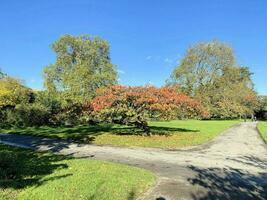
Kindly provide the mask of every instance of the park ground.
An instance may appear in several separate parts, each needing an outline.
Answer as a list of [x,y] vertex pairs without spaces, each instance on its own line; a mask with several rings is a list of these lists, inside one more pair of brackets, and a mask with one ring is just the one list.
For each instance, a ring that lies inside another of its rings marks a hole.
[[[9,162],[5,171],[0,172],[0,199],[6,200],[23,199],[31,200],[62,199],[100,199],[112,200],[116,199],[121,200],[130,199],[134,199],[145,191],[155,183],[156,178],[152,173],[142,169],[125,165],[93,160],[83,159],[74,159],[70,157],[59,155],[55,155],[51,153],[38,153],[28,150],[0,145],[1,169],[6,162]],[[12,176],[8,178],[4,178],[4,173]],[[5,157],[10,156],[9,159]]]
[[[204,121],[194,121],[195,125],[200,122],[201,127],[179,126],[183,129],[204,131],[204,127],[211,132],[207,135],[213,135],[207,141],[217,136],[212,142],[186,150],[169,151],[158,149],[123,148],[110,146],[80,145],[56,139],[44,140],[39,137],[10,134],[2,135],[0,139],[4,141],[10,141],[14,144],[37,148],[45,150],[49,149],[57,153],[79,157],[86,157],[92,159],[74,159],[49,153],[39,153],[1,145],[1,151],[9,151],[23,154],[15,158],[20,159],[22,170],[19,174],[20,180],[2,181],[0,197],[18,197],[22,199],[46,199],[52,195],[61,195],[63,190],[67,198],[75,195],[81,199],[120,199],[135,199],[142,194],[145,199],[155,199],[161,197],[167,200],[182,197],[186,199],[256,199],[262,200],[267,198],[266,168],[267,164],[267,149],[256,129],[256,123],[243,123],[233,126],[239,122],[228,123],[221,121],[208,122]],[[154,175],[147,171],[123,165],[106,162],[111,161],[140,167],[154,172],[157,176],[157,185],[155,185],[156,179]],[[257,127],[265,138],[267,130],[266,122],[259,122]],[[211,134],[212,130],[218,130],[218,122],[225,125],[219,127],[223,134],[215,133]],[[144,195],[143,192],[154,185],[153,189]],[[181,122],[182,125],[190,122],[188,122]],[[163,126],[161,121],[159,127]],[[105,160],[104,162],[95,160]]]
[[58,127],[54,128],[50,127],[45,127],[18,129],[19,128],[9,129],[1,129],[0,132],[3,133],[38,136],[63,139],[69,140],[81,143],[90,143],[100,145],[108,145],[130,147],[150,147],[174,149],[184,147],[193,146],[205,143],[214,138],[223,131],[241,121],[235,120],[209,120],[205,121],[195,120],[174,120],[176,121],[160,122],[150,122],[151,131],[153,135],[149,137],[143,136],[141,130],[134,127],[132,127],[117,125],[105,124],[93,126],[77,126],[72,128],[68,127]]
[[266,144],[267,144],[267,122],[259,122],[257,125],[258,130],[260,133],[262,137]]

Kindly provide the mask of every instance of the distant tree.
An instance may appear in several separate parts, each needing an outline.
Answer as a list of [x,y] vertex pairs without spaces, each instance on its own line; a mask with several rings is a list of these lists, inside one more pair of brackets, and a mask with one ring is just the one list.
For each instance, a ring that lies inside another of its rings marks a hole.
[[74,101],[82,102],[87,101],[92,98],[95,94],[96,89],[115,84],[117,81],[117,72],[115,67],[111,62],[108,42],[105,41],[98,37],[91,37],[87,35],[79,36],[64,35],[51,45],[56,54],[56,62],[46,67],[44,71],[45,81],[45,85],[50,93],[59,94],[65,99],[70,99]]
[[5,77],[0,79],[0,106],[1,108],[6,107],[14,107],[18,104],[24,103],[28,103],[32,101],[33,101],[33,94],[32,90],[23,85],[20,80],[10,77]]
[[264,111],[265,109],[267,112],[267,96],[260,96],[261,109],[262,107]]
[[265,119],[266,121],[267,117],[267,96],[262,96],[264,95],[260,96],[259,97],[259,101],[260,103],[259,108],[256,114],[257,117],[261,119]]
[[205,43],[200,43],[188,49],[186,54],[179,64],[174,70],[169,81],[170,83],[174,84],[174,83],[178,84],[182,91],[189,95],[196,95],[199,91],[208,86],[212,85],[224,72],[225,68],[231,67],[235,66],[235,60],[234,55],[232,49],[228,46],[224,44],[217,41]]
[[6,78],[6,74],[3,72],[2,71],[0,67],[0,79],[4,78],[5,76]]
[[98,120],[101,121],[135,126],[143,130],[145,134],[150,135],[150,130],[147,121],[150,119],[156,119],[167,120],[172,119],[194,117],[201,117],[208,114],[199,102],[181,93],[177,93],[176,89],[171,87],[156,88],[151,86],[141,87],[112,86],[111,87],[104,89],[98,91],[98,96],[93,99],[87,107],[87,111]]
[[245,67],[241,67],[236,63],[233,51],[228,45],[217,41],[198,44],[189,49],[179,65],[176,67],[168,81],[169,84],[175,84],[179,85],[182,91],[189,95],[201,100],[211,114],[211,117],[220,118],[234,118],[253,113],[257,106],[257,101],[252,104],[244,101],[248,97],[257,99],[257,95],[254,91],[251,76],[249,69]]

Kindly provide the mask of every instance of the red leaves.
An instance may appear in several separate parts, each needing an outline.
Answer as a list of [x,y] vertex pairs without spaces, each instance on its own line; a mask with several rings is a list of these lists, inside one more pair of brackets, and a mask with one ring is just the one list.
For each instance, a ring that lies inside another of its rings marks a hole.
[[120,105],[123,102],[132,108],[137,109],[142,107],[141,111],[142,110],[148,111],[152,114],[156,112],[164,118],[170,118],[170,116],[173,118],[177,117],[180,113],[174,113],[178,111],[182,112],[183,116],[191,117],[194,116],[203,116],[208,114],[204,110],[200,102],[184,94],[177,92],[176,88],[172,87],[167,87],[157,88],[152,86],[138,87],[130,87],[117,85],[104,89],[98,90],[97,92],[98,96],[94,98],[90,104],[86,107],[93,112],[97,112],[106,109],[114,107],[119,101]]

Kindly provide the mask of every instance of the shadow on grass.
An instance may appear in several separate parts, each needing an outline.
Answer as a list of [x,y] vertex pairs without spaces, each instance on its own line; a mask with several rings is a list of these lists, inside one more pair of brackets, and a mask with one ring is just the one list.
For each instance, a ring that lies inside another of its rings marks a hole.
[[[167,127],[153,126],[149,126],[151,131],[151,134],[154,135],[162,135],[169,136],[175,133],[180,132],[199,132],[199,130],[195,130],[179,128]],[[117,128],[113,129],[112,133],[118,135],[142,135],[143,133],[144,132],[140,129],[133,127],[126,127],[122,128]]]
[[[65,139],[69,141],[73,141],[81,143],[92,143],[95,139],[95,137],[99,135],[109,133],[107,134],[122,135],[143,135],[143,130],[130,126],[124,126],[108,124],[101,124],[99,125],[78,126],[74,127],[33,127],[21,129],[17,128],[18,129],[12,129],[4,131],[5,132],[12,134],[26,135],[46,137],[50,137],[54,138]],[[162,135],[169,136],[175,133],[180,132],[199,132],[199,130],[195,130],[180,128],[168,127],[154,126],[150,126],[152,136],[153,135]]]
[[252,174],[246,171],[231,168],[227,168],[222,169],[218,168],[200,168],[193,166],[187,167],[197,174],[194,177],[187,180],[193,185],[200,187],[200,186],[206,189],[208,193],[193,193],[192,198],[196,200],[211,200],[215,199],[226,200],[263,200],[267,199],[267,173]]
[[[38,186],[46,182],[67,177],[73,175],[68,173],[60,176],[56,176],[45,179],[44,180],[44,176],[51,174],[56,170],[68,168],[67,164],[57,163],[57,162],[62,160],[71,159],[64,156],[60,156],[49,154],[41,154],[28,150],[23,150],[18,148],[10,147],[4,145],[0,145],[0,155],[2,156],[0,166],[1,173],[0,180],[0,189],[6,189],[10,188],[17,189],[21,189],[25,188],[29,186]],[[7,158],[3,159],[4,155]]]

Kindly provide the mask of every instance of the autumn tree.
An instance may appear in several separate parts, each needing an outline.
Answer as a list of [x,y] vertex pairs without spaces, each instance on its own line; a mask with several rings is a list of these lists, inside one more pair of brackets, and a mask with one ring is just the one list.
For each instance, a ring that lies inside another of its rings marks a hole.
[[168,80],[168,84],[179,85],[182,91],[189,95],[202,101],[211,115],[211,117],[220,118],[236,118],[245,115],[248,113],[253,113],[257,106],[257,101],[253,104],[246,102],[247,97],[257,99],[257,95],[254,90],[250,72],[248,68],[239,66],[236,61],[232,48],[226,44],[216,41],[211,41],[213,42],[200,43],[188,49],[185,56],[173,72],[170,79]]
[[76,102],[82,102],[87,101],[92,98],[95,94],[96,89],[115,84],[117,80],[117,72],[115,67],[111,62],[108,42],[98,37],[91,37],[87,35],[79,36],[64,35],[55,42],[53,43],[52,47],[56,55],[56,63],[47,66],[44,71],[45,81],[45,85],[50,93],[57,95],[58,93],[64,99],[70,99]]
[[98,90],[98,96],[93,99],[87,106],[87,112],[96,119],[100,121],[129,125],[133,125],[143,130],[148,136],[151,132],[147,123],[149,119],[158,119],[165,120],[181,118],[196,117],[207,115],[203,108],[199,102],[181,93],[177,93],[176,88],[168,87],[157,88],[152,86],[140,87],[114,86],[109,87],[109,88]]
[[33,92],[30,89],[23,85],[21,81],[17,79],[10,77],[6,76],[0,79],[0,106],[1,108],[8,107],[14,107],[18,104],[24,103],[28,103],[32,100],[33,96]]

